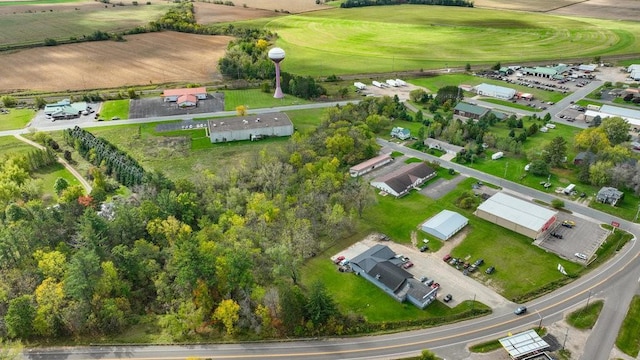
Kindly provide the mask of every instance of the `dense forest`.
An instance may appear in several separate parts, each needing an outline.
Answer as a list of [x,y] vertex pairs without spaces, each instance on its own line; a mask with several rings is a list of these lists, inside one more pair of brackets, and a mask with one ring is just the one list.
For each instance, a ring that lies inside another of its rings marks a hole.
[[[305,259],[317,255],[336,240],[352,232],[356,220],[375,198],[367,183],[348,176],[347,167],[377,154],[378,148],[372,128],[380,128],[399,115],[400,104],[390,98],[368,98],[359,104],[328,109],[316,131],[307,135],[296,133],[280,151],[266,149],[247,163],[215,171],[195,171],[189,179],[169,180],[160,172],[147,168],[141,185],[131,185],[131,195],[124,197],[112,196],[105,203],[83,193],[81,188],[57,182],[58,204],[46,206],[42,194],[26,195],[18,189],[4,197],[0,236],[0,337],[27,340],[119,333],[144,318],[155,318],[164,334],[174,340],[239,336],[253,338],[355,333],[367,326],[356,314],[342,314],[320,282],[303,289],[300,269]],[[29,162],[17,154],[0,169],[0,178],[28,182]],[[105,179],[106,166],[96,166],[90,171],[95,191],[104,192],[106,187],[112,189],[117,173]],[[38,134],[39,141],[50,142],[46,135]]]

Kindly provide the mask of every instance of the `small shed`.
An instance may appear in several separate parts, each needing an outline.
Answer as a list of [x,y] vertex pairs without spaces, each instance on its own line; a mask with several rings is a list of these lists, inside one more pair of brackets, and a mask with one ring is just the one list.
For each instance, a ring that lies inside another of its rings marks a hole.
[[545,341],[533,330],[527,330],[527,331],[503,338],[499,339],[500,343],[509,354],[511,358],[516,360],[523,359],[533,354],[541,353],[551,346]]
[[421,225],[421,229],[425,232],[432,235],[441,240],[445,241],[453,236],[468,224],[468,219],[465,217],[455,212],[447,210],[444,210],[429,219]]

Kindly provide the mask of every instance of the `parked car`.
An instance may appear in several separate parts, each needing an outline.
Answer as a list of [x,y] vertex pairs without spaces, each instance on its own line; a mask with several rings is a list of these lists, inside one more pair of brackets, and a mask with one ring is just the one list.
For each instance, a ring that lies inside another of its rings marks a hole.
[[485,273],[488,274],[493,274],[495,272],[495,268],[494,266],[490,266],[490,267],[486,269]]
[[561,234],[554,232],[553,231],[550,235],[553,237],[557,238],[558,239],[563,239],[563,236]]
[[450,262],[448,261],[452,258],[450,254],[448,254],[443,257],[443,261],[448,262]]
[[414,264],[410,261],[408,261],[401,266],[405,269],[407,269],[413,266]]
[[587,255],[586,255],[582,253],[575,253],[574,256],[578,258],[586,261],[588,259]]
[[338,264],[344,260],[345,260],[345,256],[341,256],[343,255],[339,256],[335,259],[334,263],[337,264]]
[[429,250],[429,247],[426,245],[422,245],[424,246],[421,246],[419,250],[421,251],[419,252],[425,252]]
[[443,299],[443,301],[447,303],[452,300],[452,296],[451,294],[447,294]]
[[434,279],[428,279],[423,283],[427,286],[432,286],[434,283],[435,282]]
[[561,225],[565,227],[572,228],[575,226],[575,222],[571,220],[564,220]]
[[519,306],[521,307],[516,308],[514,312],[514,314],[519,315],[525,314],[527,310],[528,309],[524,306]]
[[476,267],[478,267],[484,264],[484,260],[483,259],[479,259],[475,261],[473,265]]
[[438,283],[433,283],[431,286],[431,288],[436,289],[440,287],[440,284]]

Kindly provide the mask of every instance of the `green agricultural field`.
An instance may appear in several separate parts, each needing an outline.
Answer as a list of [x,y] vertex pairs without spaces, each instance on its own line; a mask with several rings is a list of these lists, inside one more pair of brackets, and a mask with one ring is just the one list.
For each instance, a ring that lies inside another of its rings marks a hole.
[[127,119],[129,116],[130,99],[124,99],[122,100],[115,100],[107,101],[103,103],[100,109],[100,118],[106,120],[111,120],[113,117],[117,117],[121,119]]
[[225,101],[225,111],[231,111],[236,110],[236,107],[242,105],[247,106],[248,109],[267,108],[303,104],[311,103],[312,102],[286,94],[283,99],[277,99],[273,97],[273,92],[271,91],[268,93],[263,92],[259,89],[246,89],[244,90],[228,90],[224,91]]
[[30,109],[8,109],[10,113],[6,114],[0,114],[0,131],[24,128],[33,118],[35,116],[35,112]]
[[10,16],[0,16],[0,45],[34,44],[43,43],[46,38],[58,40],[68,40],[72,37],[80,38],[84,35],[88,36],[98,30],[111,33],[127,30],[135,27],[144,25],[158,18],[168,10],[172,5],[158,2],[151,5],[103,7],[80,5],[77,11],[64,11],[56,7],[55,3],[50,3],[52,8],[39,6],[28,12],[17,13]]
[[407,70],[442,68],[446,66],[462,67],[466,64],[492,64],[498,62],[555,60],[634,53],[640,48],[640,24],[633,22],[611,21],[553,16],[537,13],[511,12],[504,10],[499,10],[412,5],[382,6],[347,9],[333,9],[277,18],[268,23],[267,28],[279,34],[277,44],[288,52],[287,60],[283,64],[283,69],[292,73],[315,75],[384,72]]

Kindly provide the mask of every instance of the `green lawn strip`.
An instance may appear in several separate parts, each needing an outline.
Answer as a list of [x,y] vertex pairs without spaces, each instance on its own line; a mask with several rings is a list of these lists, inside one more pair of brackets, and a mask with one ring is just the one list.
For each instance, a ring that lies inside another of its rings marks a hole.
[[225,101],[225,111],[231,111],[236,110],[236,107],[243,105],[249,109],[268,108],[313,103],[310,101],[306,100],[286,94],[284,98],[280,99],[274,99],[272,90],[268,93],[263,92],[259,89],[244,89],[242,90],[223,90]]
[[629,309],[618,334],[616,341],[616,345],[621,351],[630,356],[636,358],[640,350],[640,296],[635,296],[630,305]]
[[584,330],[588,329],[592,329],[598,319],[600,313],[604,305],[604,301],[600,300],[593,302],[587,306],[581,308],[576,310],[569,314],[567,318],[567,322],[572,326],[576,328]]
[[0,139],[0,157],[1,157],[13,154],[26,154],[36,149],[34,147],[24,142],[19,140],[12,136],[2,136]]
[[[453,320],[446,317],[461,315],[470,316],[471,301],[464,302],[452,309],[438,301],[431,304],[426,309],[422,310],[409,303],[400,303],[388,296],[380,289],[363,278],[350,273],[342,273],[337,271],[337,266],[330,261],[330,253],[325,252],[326,256],[319,256],[307,262],[303,269],[303,281],[306,285],[318,280],[322,281],[338,304],[341,311],[345,313],[355,313],[363,315],[368,322],[382,324],[383,328],[379,328],[379,330],[398,328],[404,325],[418,325],[425,321],[432,319],[434,325],[438,323]],[[476,301],[474,309],[482,309],[486,311],[487,307]]]
[[19,129],[23,128],[33,119],[36,114],[34,110],[30,109],[21,109],[9,108],[9,114],[0,113],[0,131],[7,130]]
[[[616,231],[609,234],[605,240],[601,245],[596,252],[597,258],[591,262],[589,266],[592,268],[604,263],[612,257],[620,249],[628,242],[633,238],[632,234],[622,230],[617,229]],[[613,230],[611,226],[605,223],[602,227],[610,231]]]
[[296,110],[286,112],[293,124],[296,131],[303,133],[308,133],[314,130],[321,123],[322,117],[326,110],[327,109],[322,109],[318,109]]
[[[590,195],[594,195],[594,200],[589,203],[589,207],[621,218],[629,221],[633,221],[638,210],[638,205],[640,202],[640,197],[636,195],[629,191],[625,191],[623,200],[618,202],[615,207],[609,204],[605,204],[595,201],[595,194],[599,189],[594,191]],[[583,186],[582,184],[579,186]]]
[[129,113],[130,99],[123,99],[121,100],[112,100],[104,102],[100,110],[100,118],[106,120],[111,120],[113,117],[117,117],[121,119],[129,119]]

